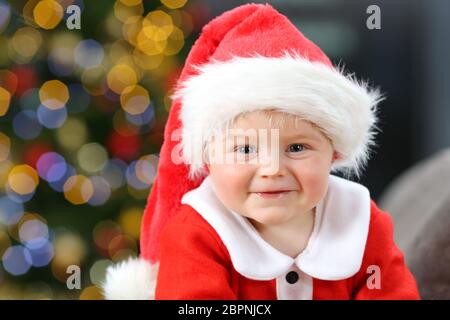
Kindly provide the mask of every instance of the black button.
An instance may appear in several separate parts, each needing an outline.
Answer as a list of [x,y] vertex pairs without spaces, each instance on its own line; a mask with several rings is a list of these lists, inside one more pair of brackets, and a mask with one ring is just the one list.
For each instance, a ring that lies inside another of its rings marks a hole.
[[297,282],[299,278],[298,274],[294,271],[290,271],[290,272],[286,274],[286,281],[291,284],[293,284]]

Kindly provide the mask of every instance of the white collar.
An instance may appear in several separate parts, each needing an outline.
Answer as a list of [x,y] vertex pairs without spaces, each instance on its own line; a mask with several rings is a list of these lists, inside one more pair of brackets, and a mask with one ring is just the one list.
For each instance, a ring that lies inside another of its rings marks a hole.
[[359,184],[334,176],[330,174],[328,189],[325,197],[317,204],[314,227],[306,248],[295,259],[277,250],[262,238],[254,227],[247,219],[225,207],[215,194],[210,177],[206,177],[199,187],[186,193],[182,198],[181,203],[190,205],[215,229],[229,252],[233,265],[237,272],[248,278],[258,280],[268,280],[273,279],[287,272],[294,263],[305,273],[315,278],[325,280],[339,280],[349,278],[358,272],[361,266],[368,233],[370,217],[370,195],[367,188]]

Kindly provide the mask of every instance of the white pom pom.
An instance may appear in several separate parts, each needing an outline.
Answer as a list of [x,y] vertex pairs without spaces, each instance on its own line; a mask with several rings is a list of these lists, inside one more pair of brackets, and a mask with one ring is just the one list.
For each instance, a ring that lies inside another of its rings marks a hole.
[[141,258],[130,258],[130,259],[109,267],[107,269],[105,282],[102,284],[102,288],[104,296],[107,300],[153,300],[155,296],[155,292],[159,263],[152,264],[149,262]]

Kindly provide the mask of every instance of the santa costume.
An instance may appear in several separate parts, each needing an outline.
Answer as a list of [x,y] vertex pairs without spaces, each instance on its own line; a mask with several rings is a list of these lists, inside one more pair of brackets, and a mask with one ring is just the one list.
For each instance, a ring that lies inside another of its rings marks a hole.
[[[266,242],[247,219],[225,207],[216,195],[204,163],[196,161],[204,148],[199,137],[244,112],[274,108],[303,118],[315,124],[327,134],[340,157],[332,166],[337,170],[358,170],[367,160],[369,148],[373,141],[376,118],[376,106],[381,99],[379,93],[335,67],[321,49],[304,36],[289,20],[269,5],[247,4],[226,12],[203,27],[200,37],[193,46],[178,82],[165,131],[156,178],[149,195],[142,222],[140,244],[141,256],[118,264],[108,269],[103,289],[107,299],[361,299],[419,299],[415,280],[405,264],[402,253],[393,241],[392,221],[389,214],[378,209],[365,186],[330,174],[326,196],[316,205],[314,226],[306,248],[295,258],[285,255]],[[174,161],[174,155],[181,149],[180,161]]]

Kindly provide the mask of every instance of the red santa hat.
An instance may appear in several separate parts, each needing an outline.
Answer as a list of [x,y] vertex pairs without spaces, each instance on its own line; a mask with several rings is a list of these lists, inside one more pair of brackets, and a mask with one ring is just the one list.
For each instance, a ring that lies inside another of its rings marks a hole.
[[156,178],[149,195],[142,222],[140,243],[141,257],[109,268],[103,289],[107,298],[116,299],[122,298],[139,299],[153,298],[159,259],[159,240],[163,227],[169,219],[176,215],[181,204],[180,200],[185,193],[199,186],[207,174],[202,156],[208,134],[228,121],[245,112],[268,109],[273,109],[296,115],[317,125],[331,141],[339,156],[332,166],[334,170],[359,172],[367,160],[369,148],[373,143],[376,119],[376,106],[382,98],[377,90],[370,89],[366,83],[358,82],[353,76],[344,74],[342,69],[334,66],[320,48],[308,39],[285,17],[268,4],[247,4],[224,13],[204,26],[200,36],[191,49],[175,91],[173,102],[165,129]]

